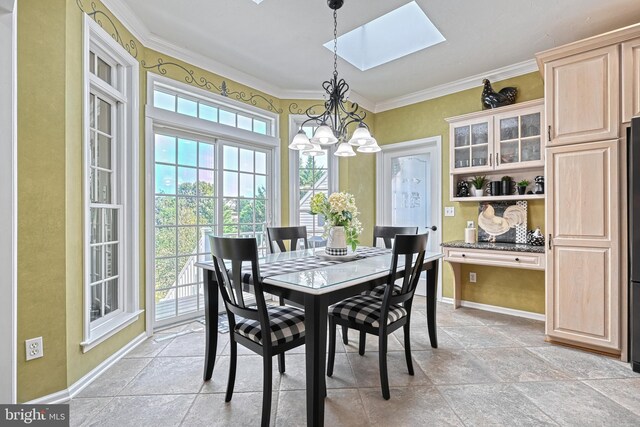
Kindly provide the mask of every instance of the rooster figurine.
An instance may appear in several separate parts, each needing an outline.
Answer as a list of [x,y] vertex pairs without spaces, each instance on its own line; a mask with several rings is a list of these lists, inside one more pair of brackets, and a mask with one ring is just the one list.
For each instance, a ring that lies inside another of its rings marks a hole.
[[489,80],[484,78],[483,83],[484,86],[481,97],[481,101],[484,109],[490,109],[510,105],[515,103],[518,91],[516,87],[506,87],[497,92],[494,91]]
[[478,218],[478,224],[490,237],[490,242],[496,242],[496,236],[504,234],[517,225],[522,224],[526,221],[526,211],[522,208],[520,206],[514,205],[507,207],[503,214],[503,217],[496,216],[494,208],[490,204],[486,204],[483,209]]

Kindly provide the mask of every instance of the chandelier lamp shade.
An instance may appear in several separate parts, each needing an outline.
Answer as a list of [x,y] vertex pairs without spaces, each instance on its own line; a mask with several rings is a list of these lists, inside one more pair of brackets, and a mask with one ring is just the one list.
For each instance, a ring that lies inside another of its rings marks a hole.
[[[300,126],[300,130],[294,137],[289,145],[289,149],[302,151],[305,155],[314,156],[326,154],[324,148],[337,145],[334,155],[341,157],[355,156],[354,146],[360,153],[374,153],[380,150],[375,139],[373,138],[365,121],[366,113],[361,111],[357,103],[348,103],[349,86],[344,79],[338,78],[337,63],[337,10],[342,7],[344,0],[327,0],[328,6],[333,10],[334,26],[334,68],[332,78],[322,83],[325,94],[324,110],[320,114],[315,113],[314,105],[305,111],[307,118]],[[319,124],[311,138],[306,135],[303,128],[308,123]],[[349,128],[356,127],[350,139],[348,139]]]

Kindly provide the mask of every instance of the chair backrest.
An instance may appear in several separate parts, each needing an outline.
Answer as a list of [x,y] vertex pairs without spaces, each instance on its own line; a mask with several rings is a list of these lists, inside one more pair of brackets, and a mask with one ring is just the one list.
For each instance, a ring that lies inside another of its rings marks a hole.
[[[386,318],[388,312],[389,306],[404,303],[405,308],[410,309],[411,304],[423,267],[428,238],[428,233],[413,235],[402,234],[396,235],[394,242],[392,258],[389,277],[383,298],[382,309],[382,318]],[[398,260],[403,256],[405,268],[401,277],[402,281],[400,292],[394,296],[393,292],[396,279]]]
[[[228,238],[209,236],[210,240],[212,257],[217,281],[229,316],[230,326],[235,324],[234,314],[247,319],[258,320],[264,329],[269,322],[262,286],[258,261],[257,243],[255,238]],[[251,264],[252,283],[254,290],[257,308],[248,308],[245,303],[242,290],[243,286],[242,277],[242,265],[247,262]],[[228,271],[229,264],[231,268]]]
[[305,249],[309,249],[307,238],[307,231],[305,226],[301,226],[297,227],[267,227],[267,238],[270,250],[271,253],[275,253],[274,241],[281,252],[287,252],[285,241],[289,241],[289,246],[291,251],[295,251],[297,248],[298,239],[303,239]]
[[377,239],[380,238],[384,241],[385,248],[390,249],[393,244],[392,239],[394,239],[396,235],[401,234],[418,234],[418,227],[410,227],[388,226],[375,226],[373,234],[373,246],[376,247],[377,245]]

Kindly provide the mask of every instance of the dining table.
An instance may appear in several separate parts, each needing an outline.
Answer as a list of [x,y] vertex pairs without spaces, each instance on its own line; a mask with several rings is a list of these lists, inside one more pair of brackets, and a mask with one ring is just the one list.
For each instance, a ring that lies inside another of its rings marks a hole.
[[[351,256],[339,258],[325,256],[324,247],[270,254],[258,259],[263,291],[304,307],[305,313],[306,406],[308,426],[324,426],[324,399],[326,395],[325,364],[326,358],[327,319],[329,306],[347,298],[387,283],[390,272],[392,253],[390,249],[366,247],[359,247]],[[218,309],[219,293],[213,264],[210,260],[196,263],[204,272],[205,334],[205,359],[203,380],[209,381],[212,377],[216,356],[218,329]],[[437,348],[436,307],[436,295],[439,263],[444,254],[437,252],[426,252],[423,267],[426,278],[426,309],[428,334],[432,348]],[[250,268],[243,270],[242,281],[249,286],[253,279]],[[396,273],[398,278],[404,271],[404,257],[399,257]]]

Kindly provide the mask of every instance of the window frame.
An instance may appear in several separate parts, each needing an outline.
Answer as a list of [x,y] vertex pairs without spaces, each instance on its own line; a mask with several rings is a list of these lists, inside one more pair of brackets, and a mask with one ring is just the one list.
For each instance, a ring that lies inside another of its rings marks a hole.
[[[143,311],[139,306],[139,263],[140,259],[139,232],[139,147],[139,63],[94,21],[85,14],[83,25],[83,140],[82,144],[83,174],[83,256],[83,340],[80,344],[83,352],[88,351],[137,320]],[[118,309],[95,320],[91,321],[91,209],[101,207],[119,210],[117,231],[118,253]],[[112,108],[111,122],[112,200],[107,204],[93,203],[90,198],[91,142],[90,111],[90,98],[92,94],[111,104]],[[107,83],[90,71],[91,51],[111,66],[111,84]]]
[[[300,223],[299,209],[300,197],[300,176],[299,151],[295,150],[289,150],[289,222],[291,226],[298,226]],[[336,150],[336,145],[327,147],[328,152],[327,167],[329,176],[328,179],[328,190],[329,194],[338,191],[339,185],[339,164],[338,157],[332,154]],[[304,115],[291,115],[289,118],[289,133],[290,139],[298,132],[302,124],[308,117]]]
[[[145,223],[152,226],[147,226],[145,234],[146,262],[146,318],[149,328],[161,328],[193,318],[193,312],[170,319],[155,321],[155,273],[154,269],[155,247],[154,224],[155,206],[155,133],[171,132],[214,141],[216,146],[216,178],[217,210],[221,211],[224,198],[222,190],[223,181],[222,154],[224,143],[237,147],[269,151],[267,169],[267,184],[270,189],[270,212],[266,214],[269,225],[281,225],[281,204],[273,202],[280,199],[281,187],[281,171],[279,127],[279,115],[196,87],[147,71],[147,96],[145,110],[145,135],[146,141],[145,158],[146,172]],[[250,115],[264,118],[271,130],[271,135],[266,135],[163,109],[154,106],[154,88],[161,86],[166,90],[179,93],[186,98],[199,100],[208,103],[223,105],[236,112],[245,112]],[[224,226],[221,221],[216,221],[216,231],[221,233]],[[225,310],[222,305],[217,310]]]

